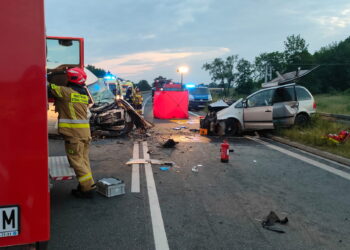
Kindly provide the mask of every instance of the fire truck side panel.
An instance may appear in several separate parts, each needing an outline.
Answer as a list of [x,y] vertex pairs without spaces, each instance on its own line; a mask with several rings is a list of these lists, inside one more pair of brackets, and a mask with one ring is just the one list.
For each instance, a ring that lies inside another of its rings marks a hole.
[[[0,246],[5,246],[23,244],[49,240],[50,212],[48,174],[47,102],[45,71],[46,56],[45,47],[44,0],[2,0],[0,11],[0,31],[1,35],[0,44],[1,65],[0,70],[0,126],[1,130],[0,145],[0,221]],[[4,224],[9,231],[4,233]],[[10,211],[16,211],[12,215]]]

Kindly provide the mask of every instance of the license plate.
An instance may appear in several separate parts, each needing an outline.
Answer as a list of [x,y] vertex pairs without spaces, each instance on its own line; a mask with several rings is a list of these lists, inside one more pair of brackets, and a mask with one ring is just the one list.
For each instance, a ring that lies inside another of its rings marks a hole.
[[0,207],[0,238],[3,237],[18,236],[19,234],[20,223],[19,220],[19,207],[17,206],[2,206],[4,207]]

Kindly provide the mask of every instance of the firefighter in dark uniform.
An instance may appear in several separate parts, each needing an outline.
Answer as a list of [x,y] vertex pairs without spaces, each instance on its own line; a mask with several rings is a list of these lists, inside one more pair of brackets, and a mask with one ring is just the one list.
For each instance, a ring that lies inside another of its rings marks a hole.
[[73,189],[72,193],[75,197],[82,198],[92,198],[94,191],[94,182],[90,166],[89,155],[89,146],[91,139],[89,120],[87,116],[89,101],[89,96],[85,87],[85,83],[87,76],[83,69],[79,68],[72,68],[67,70],[68,83],[66,87],[53,84],[49,84],[49,89],[55,100],[55,107],[58,113],[58,132],[64,137],[66,154],[70,165],[74,170],[79,183],[77,189]]

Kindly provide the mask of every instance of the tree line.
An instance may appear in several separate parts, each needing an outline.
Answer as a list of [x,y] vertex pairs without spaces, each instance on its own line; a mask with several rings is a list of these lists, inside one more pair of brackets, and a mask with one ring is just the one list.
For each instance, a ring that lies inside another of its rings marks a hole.
[[213,87],[222,87],[226,96],[232,93],[231,88],[238,94],[248,94],[259,88],[263,82],[268,81],[276,77],[278,73],[282,74],[291,71],[295,71],[299,68],[304,69],[310,69],[318,65],[320,66],[311,73],[298,81],[298,84],[305,86],[314,94],[323,93],[329,93],[343,91],[350,89],[350,37],[340,42],[331,44],[311,54],[308,49],[309,45],[300,35],[290,35],[284,42],[284,51],[275,51],[262,53],[255,58],[254,63],[249,61],[236,55],[232,55],[225,58],[216,58],[211,62],[204,64],[202,68],[209,72],[213,82],[208,86]]

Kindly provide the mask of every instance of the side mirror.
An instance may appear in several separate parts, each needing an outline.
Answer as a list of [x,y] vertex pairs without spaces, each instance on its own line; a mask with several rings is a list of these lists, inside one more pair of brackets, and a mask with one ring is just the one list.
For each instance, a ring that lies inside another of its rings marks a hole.
[[247,108],[247,100],[246,99],[242,101],[243,108]]

